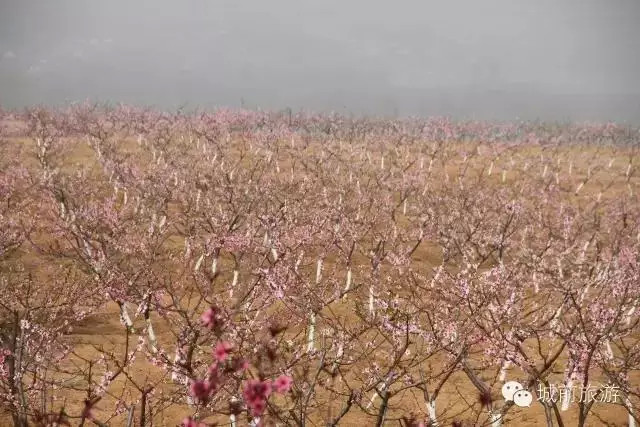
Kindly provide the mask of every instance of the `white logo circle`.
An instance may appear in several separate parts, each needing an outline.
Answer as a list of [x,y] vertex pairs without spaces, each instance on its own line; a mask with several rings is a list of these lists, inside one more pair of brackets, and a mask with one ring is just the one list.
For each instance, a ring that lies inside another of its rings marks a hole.
[[513,400],[514,394],[518,391],[523,389],[523,386],[519,383],[515,381],[507,381],[502,387],[502,394],[505,400],[505,401],[509,401]]
[[531,403],[532,403],[533,397],[531,393],[529,391],[525,390],[518,390],[513,396],[513,400],[515,404],[516,405],[520,407],[530,407]]

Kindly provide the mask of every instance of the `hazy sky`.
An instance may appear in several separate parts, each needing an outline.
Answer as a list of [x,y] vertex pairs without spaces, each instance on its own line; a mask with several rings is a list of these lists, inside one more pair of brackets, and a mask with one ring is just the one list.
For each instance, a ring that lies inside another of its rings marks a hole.
[[445,114],[491,118],[593,118],[640,121],[640,0],[383,0],[230,0],[184,1],[0,0],[0,106],[15,107],[39,103],[56,104],[84,99],[158,106],[162,108],[228,106],[283,108],[381,114]]

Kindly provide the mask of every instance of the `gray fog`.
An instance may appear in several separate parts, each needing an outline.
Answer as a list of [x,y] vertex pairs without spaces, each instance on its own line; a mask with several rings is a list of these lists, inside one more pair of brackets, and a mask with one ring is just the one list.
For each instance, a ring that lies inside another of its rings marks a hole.
[[207,1],[121,0],[98,1],[86,0],[0,0],[0,105],[8,109],[37,104],[58,105],[83,100],[153,106],[163,109],[229,107],[331,111],[349,114],[406,115],[450,115],[454,117],[486,119],[605,120],[640,122],[640,0],[441,0],[211,0]]

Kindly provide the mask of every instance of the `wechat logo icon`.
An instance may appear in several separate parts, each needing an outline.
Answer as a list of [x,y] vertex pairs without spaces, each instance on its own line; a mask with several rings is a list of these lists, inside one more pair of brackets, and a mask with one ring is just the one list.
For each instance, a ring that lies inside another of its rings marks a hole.
[[521,384],[515,381],[507,381],[503,386],[501,391],[505,401],[513,401],[516,406],[523,407],[530,407],[533,400],[533,395],[529,391],[525,390]]

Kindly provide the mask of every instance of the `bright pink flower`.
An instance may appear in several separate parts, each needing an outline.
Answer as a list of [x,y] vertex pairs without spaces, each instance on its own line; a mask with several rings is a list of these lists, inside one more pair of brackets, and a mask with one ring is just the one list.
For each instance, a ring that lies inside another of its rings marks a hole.
[[226,341],[222,341],[217,344],[215,349],[214,350],[214,357],[217,361],[222,362],[225,360],[232,350],[234,346],[230,343]]
[[285,393],[289,391],[292,385],[293,381],[291,377],[286,375],[281,375],[273,382],[273,386],[274,390],[275,391],[279,393]]
[[245,383],[243,391],[243,395],[245,402],[250,409],[253,416],[260,416],[266,407],[266,402],[272,391],[271,381],[267,380],[263,381],[257,380],[250,380]]
[[193,381],[190,387],[190,391],[192,396],[202,401],[206,401],[209,397],[212,390],[209,382],[201,381]]
[[257,399],[249,404],[248,405],[251,410],[251,412],[254,417],[258,417],[261,416],[264,411],[266,407],[266,400],[261,399]]
[[217,307],[212,306],[203,313],[200,320],[203,326],[212,329],[217,329],[222,325],[222,321],[220,311]]

